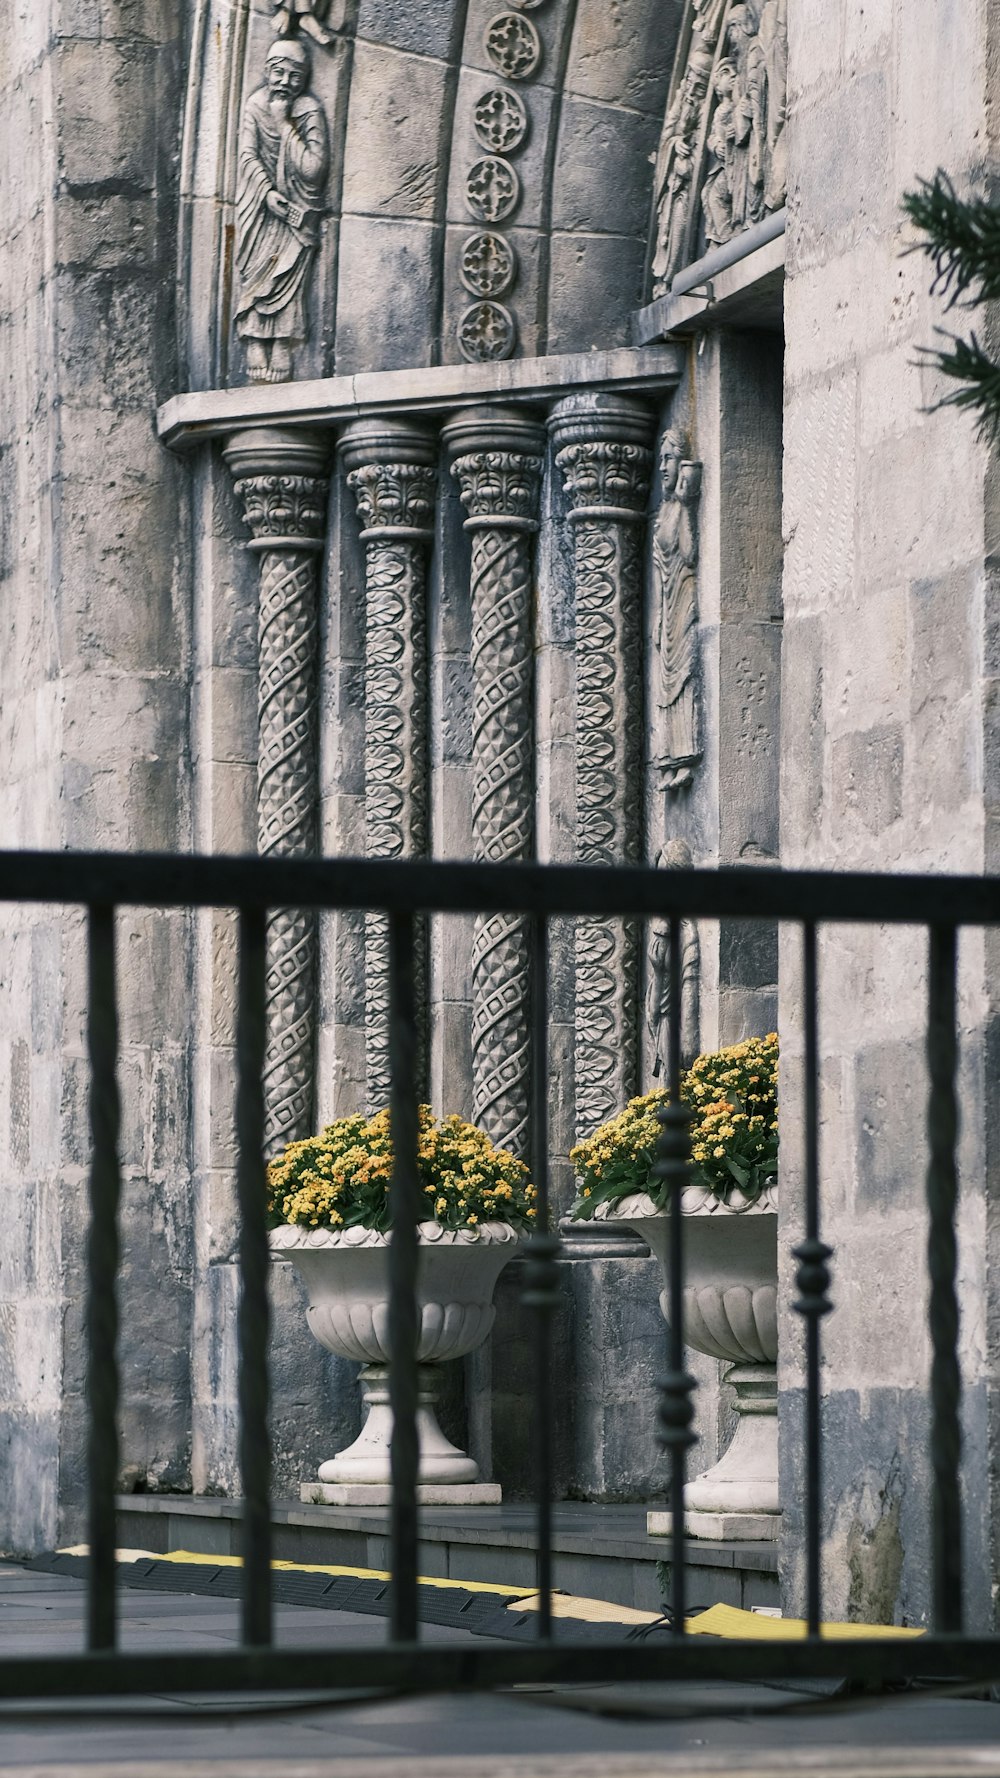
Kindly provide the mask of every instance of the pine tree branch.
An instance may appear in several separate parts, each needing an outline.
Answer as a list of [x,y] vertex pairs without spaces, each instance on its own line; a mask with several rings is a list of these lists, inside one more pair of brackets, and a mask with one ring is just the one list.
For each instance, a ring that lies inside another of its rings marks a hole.
[[949,392],[932,405],[932,410],[952,406],[974,413],[977,417],[979,437],[994,442],[1000,437],[1000,365],[994,362],[982,348],[974,333],[968,341],[938,329],[951,343],[951,350],[945,351],[925,347],[920,349],[925,361],[929,361],[940,374],[959,382],[962,386]]
[[904,193],[903,208],[915,226],[929,238],[916,244],[909,250],[926,252],[936,266],[933,293],[947,295],[949,308],[972,292],[972,304],[1000,297],[1000,208],[980,198],[960,200],[948,175],[940,168],[932,181],[921,180],[918,190]]

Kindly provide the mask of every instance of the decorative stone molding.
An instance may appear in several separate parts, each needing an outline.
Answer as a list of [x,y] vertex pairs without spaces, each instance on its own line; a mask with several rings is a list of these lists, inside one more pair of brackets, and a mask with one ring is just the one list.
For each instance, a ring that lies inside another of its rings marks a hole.
[[698,554],[697,517],[701,486],[701,464],[688,458],[685,434],[668,429],[660,444],[662,499],[653,530],[652,571],[656,657],[653,762],[659,788],[673,794],[690,786],[701,758],[697,572]]
[[[263,855],[307,855],[316,851],[318,794],[316,667],[318,561],[325,537],[328,447],[323,434],[279,428],[259,428],[230,436],[224,451],[252,538],[247,547],[260,555],[260,593],[258,631],[258,851]],[[310,1135],[313,1127],[316,955],[316,922],[313,910],[279,909],[270,916],[267,944],[267,1040],[264,1071],[265,1151],[269,1157],[293,1140]]]
[[[549,424],[565,486],[574,541],[576,625],[576,823],[578,859],[586,864],[636,863],[641,855],[642,808],[641,629],[643,571],[643,525],[650,486],[652,422],[644,406],[627,398],[590,394],[568,398],[554,409]],[[577,1137],[584,1139],[637,1092],[638,931],[635,922],[587,919],[576,922],[575,1068]]]
[[[307,90],[311,72],[311,54],[301,37],[279,34],[266,56],[263,84],[246,98],[241,121],[236,209],[238,293],[234,312],[236,332],[245,345],[248,377],[253,382],[283,382],[293,377],[294,349],[308,341],[306,300],[319,245],[330,159],[328,120],[318,99]],[[277,15],[287,17],[290,30],[292,14],[322,42],[330,39],[314,15],[312,0],[292,0]]]
[[667,293],[675,275],[707,248],[724,243],[785,205],[787,178],[785,131],[787,74],[787,0],[688,0],[669,102],[657,157],[654,185],[655,220],[652,265],[654,298]]
[[[665,1085],[669,1077],[669,1038],[672,989],[669,956],[669,923],[658,921],[653,924],[650,935],[648,981],[646,1008],[647,1023],[654,1046],[655,1058],[653,1071],[659,1085]],[[680,997],[681,1058],[682,1067],[689,1067],[700,1051],[700,994],[701,954],[697,922],[683,918],[680,933],[681,968]],[[690,869],[693,863],[690,847],[682,840],[670,840],[658,854],[657,867],[668,869]]]
[[[428,674],[426,600],[426,554],[432,538],[436,491],[437,442],[433,435],[414,425],[388,420],[362,420],[344,430],[338,447],[361,522],[365,556],[365,803],[368,856],[388,858],[421,856],[428,846]],[[390,1094],[388,925],[384,915],[366,916],[365,983],[366,1096],[370,1113],[387,1106]],[[426,933],[422,927],[418,940],[417,970],[420,983],[426,983]],[[426,1056],[426,1028],[422,1012],[420,1054]],[[423,1007],[425,995],[418,991],[418,1006]]]
[[[533,733],[532,534],[537,530],[544,430],[510,410],[484,408],[461,414],[443,428],[472,540],[471,588],[474,689],[473,716],[473,837],[475,858],[495,862],[529,860],[534,848],[534,746]],[[527,921],[516,916],[492,915],[477,917],[473,949],[473,1117],[494,1140],[521,1157],[527,1153],[529,1105],[529,959]]]

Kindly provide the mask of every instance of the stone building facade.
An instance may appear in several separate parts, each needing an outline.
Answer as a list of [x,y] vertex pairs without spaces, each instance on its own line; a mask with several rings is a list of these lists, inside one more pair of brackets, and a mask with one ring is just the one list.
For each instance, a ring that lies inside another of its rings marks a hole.
[[[439,0],[314,0],[45,0],[0,18],[6,176],[0,179],[0,578],[8,631],[0,662],[0,803],[5,847],[301,852],[994,871],[994,457],[954,412],[929,412],[939,391],[915,354],[941,317],[922,257],[906,255],[900,195],[940,163],[965,185],[993,171],[997,27],[987,0]],[[919,1619],[927,1607],[921,1027],[925,959],[910,935],[849,930],[821,942],[824,1211],[838,1311],[825,1327],[830,1609]],[[121,914],[125,1205],[123,1487],[235,1492],[234,927],[230,915]],[[9,1189],[0,1259],[0,1419],[6,1548],[48,1546],[76,1525],[81,1497],[81,1258],[87,1138],[82,928],[75,914],[5,909],[0,920],[0,1152]],[[652,1433],[661,1330],[655,1266],[638,1240],[567,1231],[558,1363],[573,1382],[558,1431],[560,1489],[592,1499],[650,1499],[665,1480]],[[267,1113],[272,1147],[338,1113],[385,1102],[385,935],[378,920],[286,912],[270,930]],[[527,1132],[527,943],[517,920],[430,924],[423,967],[426,1087],[437,1108],[474,1114],[516,1148]],[[552,1132],[561,1202],[568,1198],[568,1147],[655,1076],[656,936],[597,921],[553,933]],[[963,942],[963,1339],[967,1392],[968,1561],[979,1622],[992,1617],[996,1306],[992,1289],[994,955],[979,938]],[[689,932],[685,1044],[705,1049],[780,1026],[785,1106],[797,1093],[800,1017],[795,942],[747,922]],[[354,1375],[307,1339],[294,1276],[275,1268],[277,1485],[291,1492],[357,1419]],[[526,1486],[524,1410],[531,1361],[512,1267],[498,1293],[503,1336],[454,1383],[451,1412],[510,1493]],[[791,1605],[801,1585],[799,1330],[781,1313],[782,1571]],[[786,1115],[781,1190],[782,1302],[790,1302],[801,1183],[796,1119]],[[704,1456],[727,1426],[714,1363],[698,1360]]]

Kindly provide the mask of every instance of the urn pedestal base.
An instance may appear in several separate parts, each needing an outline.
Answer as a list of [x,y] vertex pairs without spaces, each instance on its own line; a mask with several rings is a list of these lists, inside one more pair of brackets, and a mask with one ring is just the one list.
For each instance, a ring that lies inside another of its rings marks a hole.
[[[749,1514],[689,1511],[685,1515],[685,1533],[687,1537],[704,1541],[731,1542],[777,1542],[780,1526],[781,1513]],[[647,1535],[669,1537],[672,1533],[673,1517],[670,1511],[652,1509],[647,1514]]]
[[[724,1381],[734,1386],[739,1421],[735,1437],[721,1459],[710,1469],[687,1484],[685,1491],[685,1528],[688,1536],[718,1541],[776,1541],[780,1522],[778,1491],[777,1373],[775,1364],[735,1364],[724,1373]],[[672,1513],[653,1509],[647,1515],[647,1532],[651,1535],[668,1535],[672,1528]]]
[[[391,1502],[391,1469],[390,1452],[393,1424],[389,1390],[389,1368],[383,1364],[368,1364],[359,1375],[367,1415],[361,1433],[351,1446],[320,1465],[317,1484],[304,1483],[300,1495],[305,1502],[341,1505],[382,1505]],[[482,1484],[476,1462],[448,1441],[438,1423],[434,1406],[440,1385],[436,1365],[420,1365],[417,1428],[419,1447],[418,1500],[425,1504],[499,1504],[502,1495],[498,1484]]]
[[[392,1501],[392,1489],[389,1485],[369,1484],[332,1484],[316,1482],[301,1484],[300,1497],[303,1504],[361,1508],[390,1506]],[[474,1506],[497,1506],[503,1501],[500,1484],[476,1482],[468,1484],[443,1484],[417,1485],[416,1496],[418,1505],[462,1508]]]

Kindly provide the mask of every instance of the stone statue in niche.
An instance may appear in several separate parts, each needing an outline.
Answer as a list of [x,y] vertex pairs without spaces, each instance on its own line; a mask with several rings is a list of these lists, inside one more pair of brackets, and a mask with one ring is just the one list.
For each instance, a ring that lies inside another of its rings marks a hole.
[[[655,1048],[653,1073],[659,1084],[666,1084],[669,1078],[669,1050],[671,995],[669,929],[668,922],[656,922],[652,927],[649,950],[649,975],[646,1004],[647,1023]],[[682,1067],[689,1067],[700,1050],[700,942],[696,922],[683,918],[680,933],[680,1042]],[[692,854],[686,842],[674,839],[668,842],[656,857],[657,868],[688,869],[692,867]]]
[[652,266],[655,295],[665,292],[684,261],[691,201],[695,142],[711,75],[712,57],[710,49],[697,43],[692,48],[686,72],[667,113],[658,153],[655,174],[656,206],[656,242]]
[[697,510],[701,485],[701,464],[688,459],[686,439],[672,429],[664,435],[660,453],[662,500],[653,530],[652,582],[655,605],[656,675],[654,690],[655,732],[654,765],[659,789],[674,793],[690,785],[701,756],[697,703],[698,689],[697,630],[698,619],[697,574],[698,545]]
[[702,190],[702,202],[705,218],[706,241],[710,245],[722,244],[733,235],[732,202],[732,183],[734,170],[736,133],[733,97],[737,71],[731,60],[724,58],[717,65],[712,81],[717,102],[706,147],[712,157]]
[[750,6],[742,1],[730,11],[727,28],[727,48],[736,72],[732,99],[734,144],[731,180],[732,233],[736,233],[760,220],[762,216],[766,153],[765,143],[767,78],[763,52]]
[[321,104],[308,90],[311,68],[309,50],[299,37],[279,37],[266,55],[265,83],[247,98],[242,115],[236,208],[239,290],[234,317],[238,336],[245,342],[249,378],[256,382],[281,382],[292,378],[294,349],[309,338],[305,299],[319,243],[329,159],[328,125]]
[[714,109],[707,144],[711,159],[701,191],[707,244],[720,244],[782,206],[785,200],[787,164],[784,136],[787,80],[787,0],[765,0],[762,6],[740,0],[730,8],[726,26],[726,54],[716,67],[713,82]]
[[761,15],[758,33],[764,59],[767,101],[765,137],[767,155],[764,190],[764,208],[767,213],[779,209],[786,202],[787,180],[787,152],[785,134],[787,95],[787,0],[765,0]]

